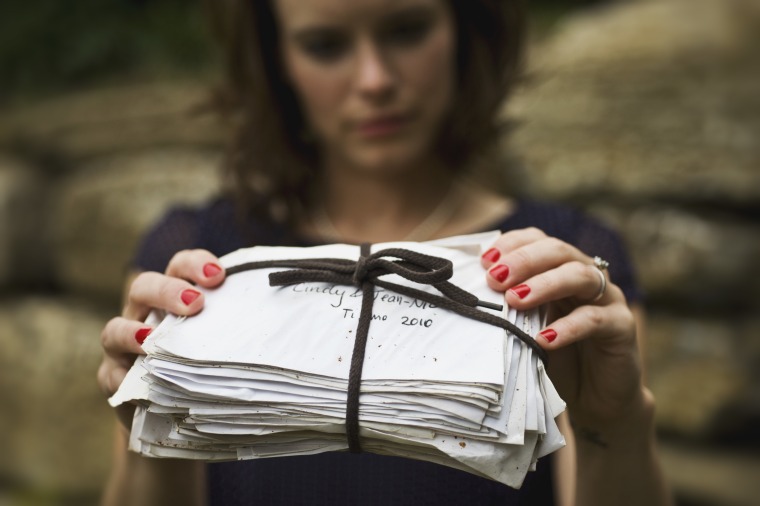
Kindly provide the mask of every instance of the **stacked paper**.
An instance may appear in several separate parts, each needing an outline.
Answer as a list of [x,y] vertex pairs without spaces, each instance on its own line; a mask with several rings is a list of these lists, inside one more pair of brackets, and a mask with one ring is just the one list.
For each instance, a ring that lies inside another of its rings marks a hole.
[[[268,274],[284,268],[248,270],[228,277],[220,288],[204,291],[206,300],[203,312],[190,318],[166,316],[143,345],[147,355],[139,359],[110,403],[114,406],[129,401],[137,401],[129,448],[146,456],[215,460],[227,460],[302,455],[347,449],[345,422],[348,373],[361,304],[361,291],[354,287],[312,282],[277,288],[269,287]],[[362,376],[359,415],[362,450],[436,462],[518,487],[537,459],[565,445],[554,419],[565,407],[532,349],[499,327],[475,321],[412,298],[377,287]],[[396,246],[451,260],[455,269],[451,281],[484,301],[503,305],[503,295],[488,289],[479,260],[482,249],[496,238],[490,233],[427,243],[390,243],[373,245],[372,252]],[[221,259],[223,267],[270,259],[339,258],[357,260],[358,246],[331,245],[309,248],[257,247],[238,251]],[[502,312],[484,309],[512,321],[529,335],[535,335],[542,323],[538,310],[524,313],[507,308]],[[390,274],[383,279],[437,293],[435,289]]]

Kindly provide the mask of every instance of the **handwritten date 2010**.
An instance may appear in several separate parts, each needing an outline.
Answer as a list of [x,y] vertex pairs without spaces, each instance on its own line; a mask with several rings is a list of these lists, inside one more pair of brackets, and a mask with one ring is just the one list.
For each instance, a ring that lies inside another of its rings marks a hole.
[[412,317],[405,316],[401,316],[401,321],[402,325],[411,326],[421,326],[427,328],[431,327],[433,323],[433,319],[427,319]]

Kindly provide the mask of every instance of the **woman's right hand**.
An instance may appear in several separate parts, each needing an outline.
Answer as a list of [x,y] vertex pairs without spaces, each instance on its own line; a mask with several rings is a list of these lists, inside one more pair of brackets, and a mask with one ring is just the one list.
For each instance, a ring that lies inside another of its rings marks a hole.
[[[153,309],[166,311],[178,315],[195,315],[203,309],[204,299],[203,294],[196,289],[194,285],[210,288],[220,285],[225,280],[225,274],[216,256],[205,250],[183,250],[174,255],[167,267],[165,274],[154,272],[143,272],[133,276],[126,295],[126,302],[121,315],[110,320],[101,332],[101,339],[104,355],[97,376],[101,390],[109,397],[116,392],[134,361],[136,356],[144,353],[141,344],[153,329],[143,322]],[[134,406],[123,406],[116,412],[125,427],[130,425]]]

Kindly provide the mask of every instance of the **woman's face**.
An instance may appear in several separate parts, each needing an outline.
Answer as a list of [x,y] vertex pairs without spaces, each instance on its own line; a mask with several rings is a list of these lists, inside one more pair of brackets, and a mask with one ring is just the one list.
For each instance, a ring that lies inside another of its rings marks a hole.
[[431,156],[436,136],[452,102],[455,70],[455,29],[449,6],[444,0],[275,0],[275,8],[280,25],[282,54],[286,76],[297,94],[308,124],[320,143],[327,162],[369,171],[394,170],[426,161]]

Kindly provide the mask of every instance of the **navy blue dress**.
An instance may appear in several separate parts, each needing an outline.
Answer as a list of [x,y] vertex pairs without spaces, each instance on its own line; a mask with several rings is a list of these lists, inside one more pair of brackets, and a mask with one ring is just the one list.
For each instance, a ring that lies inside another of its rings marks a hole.
[[[537,471],[529,473],[521,489],[515,490],[496,482],[436,464],[395,457],[340,452],[299,457],[277,458],[208,464],[209,503],[213,505],[488,505],[512,506],[516,505],[549,506],[554,504],[551,455],[539,460]],[[233,204],[229,199],[219,199],[202,208],[177,208],[169,212],[144,238],[135,257],[135,268],[163,272],[173,254],[182,249],[201,248],[220,256],[241,248],[256,245],[277,245],[308,246],[314,244],[291,234],[282,227],[253,220],[241,221]],[[487,229],[512,230],[532,226],[576,246],[591,256],[598,255],[610,261],[610,278],[622,288],[629,301],[640,300],[631,263],[618,235],[598,222],[581,213],[559,206],[521,200],[513,213]]]

